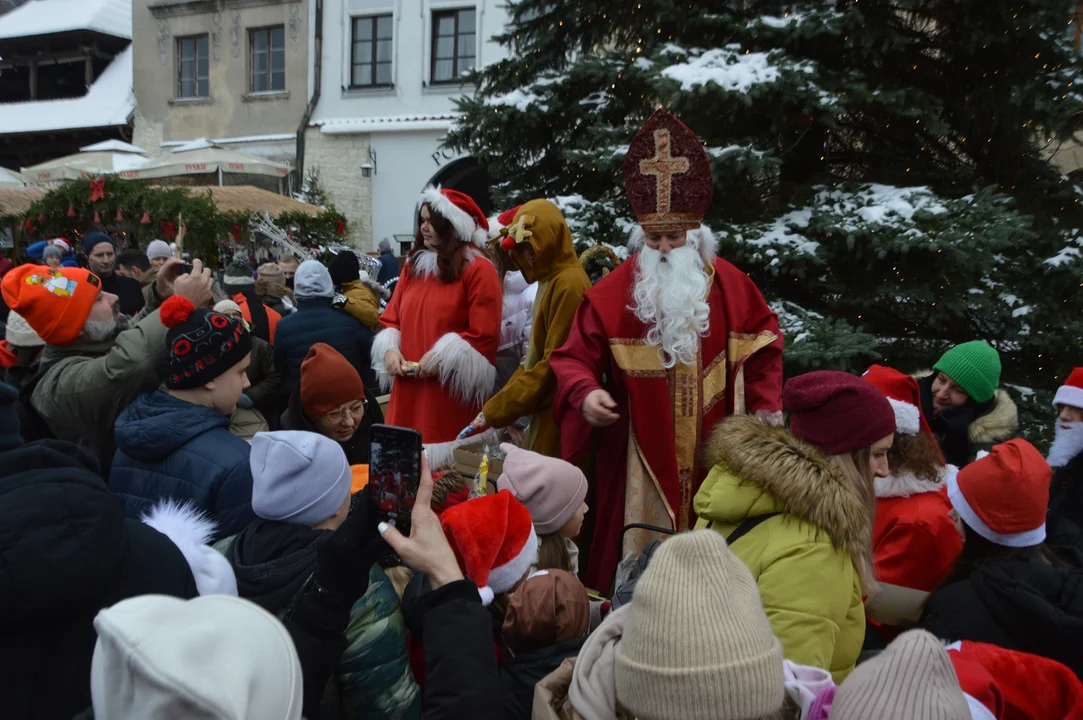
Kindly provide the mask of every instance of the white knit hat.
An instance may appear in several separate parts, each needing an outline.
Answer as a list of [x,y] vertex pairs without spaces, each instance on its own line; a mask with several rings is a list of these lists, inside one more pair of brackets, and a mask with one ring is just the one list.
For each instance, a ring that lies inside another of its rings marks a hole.
[[302,669],[289,632],[277,618],[248,600],[219,595],[186,600],[158,595],[146,595],[128,599],[100,612],[93,622],[98,635],[92,662],[90,682],[94,714],[98,719],[119,720],[158,718],[214,718],[218,720],[299,720],[303,702]]
[[44,340],[38,335],[22,316],[14,311],[10,311],[6,327],[6,339],[9,344],[15,347],[40,347],[46,344]]

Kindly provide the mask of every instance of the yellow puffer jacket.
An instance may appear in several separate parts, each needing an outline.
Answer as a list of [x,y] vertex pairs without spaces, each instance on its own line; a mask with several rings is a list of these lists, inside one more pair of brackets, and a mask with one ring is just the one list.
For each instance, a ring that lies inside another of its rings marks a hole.
[[757,581],[765,611],[789,661],[828,669],[839,684],[855,666],[864,641],[865,623],[861,580],[854,564],[864,562],[870,568],[871,520],[859,494],[832,470],[824,454],[798,440],[786,430],[772,428],[756,418],[736,415],[717,425],[706,450],[708,461],[715,465],[693,500],[698,518],[696,529],[710,527],[727,538],[747,519],[776,513],[733,543],[732,550],[750,569]]
[[348,299],[342,309],[375,332],[379,329],[378,321],[380,310],[378,295],[386,298],[387,291],[371,281],[358,280],[345,283],[341,289],[341,293]]

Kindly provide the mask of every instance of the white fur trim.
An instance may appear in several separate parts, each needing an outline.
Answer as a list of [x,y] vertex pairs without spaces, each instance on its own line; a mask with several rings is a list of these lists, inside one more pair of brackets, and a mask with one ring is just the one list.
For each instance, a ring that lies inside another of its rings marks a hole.
[[948,495],[953,507],[966,524],[986,540],[1005,547],[1019,548],[1036,546],[1046,539],[1046,525],[1044,521],[1040,526],[1028,531],[1011,534],[1002,534],[994,531],[985,524],[969,504],[959,487],[957,481],[957,475],[953,475],[947,478]]
[[1059,388],[1055,396],[1053,404],[1055,409],[1060,405],[1066,405],[1077,408],[1083,409],[1083,388],[1065,385]]
[[429,185],[423,190],[418,204],[428,204],[432,210],[446,219],[452,224],[458,238],[463,242],[472,243],[480,247],[484,247],[488,239],[488,231],[478,225],[474,218],[451,202],[441,191],[441,187]]
[[942,488],[949,474],[953,475],[959,471],[953,464],[941,469],[939,478],[935,483],[916,477],[911,471],[901,475],[894,474],[886,478],[875,478],[874,483],[876,498],[884,498],[909,497],[915,495],[938,491]]
[[968,694],[963,693],[970,711],[971,720],[996,720],[996,716],[983,704],[979,700]]
[[423,277],[436,277],[438,269],[437,258],[436,252],[429,250],[422,250],[413,257],[410,261],[410,271],[412,275]]
[[216,524],[189,502],[181,503],[167,498],[154,506],[141,517],[142,522],[168,537],[180,550],[193,574],[198,592],[201,596],[214,594],[238,596],[235,574],[227,559],[208,545],[215,532]]
[[370,355],[373,369],[377,376],[381,389],[385,392],[389,391],[393,385],[394,378],[386,373],[384,362],[384,355],[390,350],[400,351],[401,339],[401,331],[394,328],[385,328],[376,334],[371,344]]
[[[713,232],[708,226],[701,224],[699,228],[687,231],[687,239],[690,244],[699,251],[701,257],[706,265],[711,265],[716,256],[717,248],[717,240]],[[645,246],[645,232],[641,225],[635,225],[631,231],[626,244],[629,252],[634,253],[639,251]]]
[[517,582],[527,574],[537,555],[538,538],[532,525],[527,540],[516,556],[505,564],[491,569],[489,573],[487,586],[494,592],[506,592],[511,590]]
[[920,430],[920,413],[918,409],[915,405],[901,401],[892,398],[888,398],[889,402],[893,408],[896,422],[896,431],[901,434],[908,435],[916,435]]
[[495,598],[493,590],[487,586],[483,586],[478,588],[479,595],[483,606],[485,607],[489,607]]
[[498,430],[490,428],[484,432],[467,438],[423,445],[423,449],[433,470],[444,469],[451,466],[454,460],[454,451],[459,447],[476,444],[496,444],[498,437]]
[[438,362],[440,383],[466,404],[480,405],[491,395],[496,379],[496,367],[456,333],[447,333],[439,339],[430,352]]

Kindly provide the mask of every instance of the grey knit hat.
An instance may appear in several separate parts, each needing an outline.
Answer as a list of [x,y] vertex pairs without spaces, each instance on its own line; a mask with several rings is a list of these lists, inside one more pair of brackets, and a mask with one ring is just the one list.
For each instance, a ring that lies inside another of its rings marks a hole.
[[294,294],[296,298],[332,298],[334,294],[334,288],[329,271],[326,267],[316,260],[307,260],[298,267],[294,277]]
[[47,245],[43,250],[42,258],[44,259],[50,256],[62,257],[62,253],[60,249],[53,245]]
[[712,529],[680,534],[662,543],[637,585],[624,635],[616,649],[616,695],[618,702],[636,716],[653,720],[745,720],[775,713],[784,705],[783,653],[763,609],[757,584],[748,568],[729,549],[724,539]]
[[47,343],[39,336],[23,317],[14,311],[10,311],[6,326],[6,340],[12,347],[42,347]]
[[317,433],[297,431],[257,432],[251,443],[250,464],[253,488],[252,495],[252,508],[256,515],[264,519],[311,527],[334,516],[350,495],[352,472],[343,449],[337,442]]
[[160,258],[170,259],[174,256],[168,244],[164,240],[157,239],[148,244],[146,252],[148,259],[152,260]]
[[831,720],[955,720],[970,720],[972,716],[947,652],[933,635],[921,630],[912,630],[901,635],[880,655],[857,667],[837,690],[831,709]]
[[222,280],[222,284],[228,289],[235,289],[255,285],[255,280],[251,266],[245,261],[241,259],[235,259],[225,270]]

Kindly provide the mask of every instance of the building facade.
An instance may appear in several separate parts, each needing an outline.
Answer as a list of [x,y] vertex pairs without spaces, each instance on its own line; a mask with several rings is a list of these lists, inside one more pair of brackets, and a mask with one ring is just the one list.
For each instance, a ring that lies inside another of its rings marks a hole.
[[[416,198],[427,184],[435,183],[469,192],[488,213],[488,177],[471,159],[440,148],[455,116],[455,99],[473,91],[461,78],[465,72],[503,59],[505,51],[491,39],[505,30],[508,18],[504,0],[319,0],[322,4],[322,38],[312,45],[323,49],[311,59],[311,77],[320,76],[320,96],[305,130],[302,162],[305,170],[316,170],[329,197],[349,220],[352,239],[361,250],[370,251],[385,237],[396,250],[414,235]],[[317,0],[309,12],[309,22],[316,25]]]
[[193,139],[206,138],[220,145],[292,163],[295,157],[297,131],[309,99],[309,56],[312,31],[308,0],[132,0],[134,67],[133,79],[137,105],[134,121],[134,143],[152,154],[162,153]]

